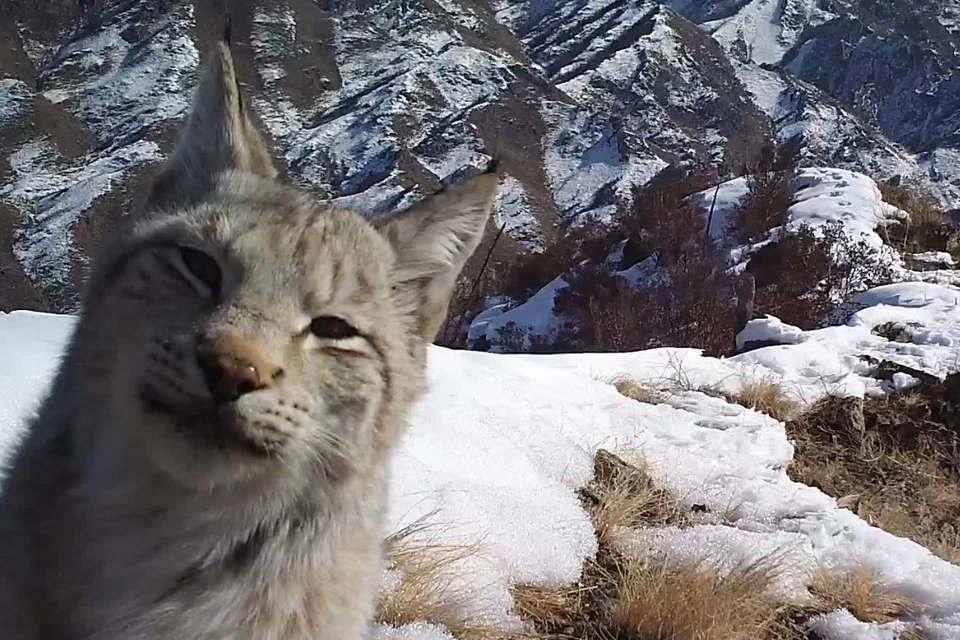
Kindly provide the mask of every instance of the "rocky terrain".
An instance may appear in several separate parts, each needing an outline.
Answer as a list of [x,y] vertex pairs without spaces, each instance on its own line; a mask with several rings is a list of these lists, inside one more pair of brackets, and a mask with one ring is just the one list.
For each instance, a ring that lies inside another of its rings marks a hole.
[[[671,162],[694,162],[715,167],[719,178],[730,178],[751,162],[765,139],[803,137],[805,164],[852,168],[883,179],[921,175],[930,180],[943,207],[960,208],[960,142],[955,134],[957,9],[945,2],[744,1],[508,0],[239,0],[230,4],[240,74],[280,164],[293,181],[325,198],[374,214],[404,206],[498,157],[504,174],[492,236],[500,225],[506,232],[496,248],[495,261],[544,247],[569,228],[591,219],[607,219],[631,201],[632,193]],[[0,35],[0,308],[73,309],[88,257],[107,230],[137,202],[138,190],[173,143],[175,128],[184,115],[203,53],[222,29],[224,6],[212,0],[11,0]]]

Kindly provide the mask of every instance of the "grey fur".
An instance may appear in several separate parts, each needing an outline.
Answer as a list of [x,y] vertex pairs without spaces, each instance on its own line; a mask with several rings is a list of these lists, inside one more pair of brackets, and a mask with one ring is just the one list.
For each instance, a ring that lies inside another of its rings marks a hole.
[[[443,318],[456,275],[476,247],[492,207],[497,181],[493,174],[480,175],[405,212],[370,223],[355,213],[324,206],[277,182],[267,151],[244,113],[228,47],[220,44],[211,56],[180,146],[163,168],[142,212],[135,214],[96,260],[79,322],[51,390],[10,463],[0,497],[0,634],[15,640],[295,640],[357,640],[365,636],[375,610],[389,459],[410,407],[422,391],[426,349]],[[216,409],[195,357],[200,344],[237,358],[263,373],[264,387]],[[212,290],[182,260],[181,245],[200,250],[219,262],[222,279]],[[315,338],[309,331],[311,317],[335,315],[351,323],[361,335],[342,339]]]

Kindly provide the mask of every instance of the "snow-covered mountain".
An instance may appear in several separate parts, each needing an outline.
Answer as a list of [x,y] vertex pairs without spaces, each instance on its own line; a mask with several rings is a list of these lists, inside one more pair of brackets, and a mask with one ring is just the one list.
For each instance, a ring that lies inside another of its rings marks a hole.
[[[766,137],[805,139],[805,163],[859,170],[878,177],[930,175],[945,206],[960,207],[960,145],[953,132],[955,13],[941,2],[849,4],[814,0],[709,2],[630,0],[362,0],[248,0],[230,3],[240,74],[280,163],[294,181],[320,195],[370,213],[406,205],[497,155],[504,173],[496,221],[506,229],[495,260],[542,247],[567,228],[592,218],[608,218],[668,162],[692,161],[714,165],[727,177],[752,159]],[[14,0],[0,30],[0,307],[72,308],[89,254],[116,220],[137,202],[138,190],[173,142],[175,128],[185,114],[199,63],[224,22],[221,4],[210,0]]]

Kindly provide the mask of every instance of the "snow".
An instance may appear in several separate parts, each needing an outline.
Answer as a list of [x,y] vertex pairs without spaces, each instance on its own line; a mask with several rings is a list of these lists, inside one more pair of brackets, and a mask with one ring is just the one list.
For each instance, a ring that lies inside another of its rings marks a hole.
[[507,301],[494,305],[480,313],[472,322],[468,332],[468,338],[475,341],[484,335],[491,343],[496,344],[501,338],[504,331],[513,328],[522,332],[524,348],[530,347],[529,334],[548,335],[562,327],[562,321],[553,312],[554,299],[558,291],[568,287],[562,277],[557,277],[534,294],[530,299],[519,305],[511,308]]
[[289,8],[279,7],[266,7],[258,6],[254,12],[251,34],[251,46],[259,64],[257,70],[267,88],[272,87],[277,81],[287,75],[281,64],[286,54],[296,47],[296,32],[297,28],[295,16]]
[[11,446],[21,434],[23,419],[36,409],[39,401],[55,371],[58,359],[74,325],[73,317],[27,312],[14,312],[0,316],[0,351],[8,362],[0,373],[0,386],[3,390],[4,403],[0,403],[0,464],[4,459]]
[[[11,172],[0,185],[0,196],[21,212],[25,221],[16,232],[13,250],[27,276],[41,287],[57,292],[69,290],[72,259],[85,260],[74,252],[71,229],[89,212],[98,198],[114,191],[145,163],[161,160],[160,148],[150,134],[165,123],[185,116],[200,56],[190,35],[194,27],[193,5],[181,3],[159,11],[150,0],[128,2],[107,15],[101,29],[77,31],[77,37],[58,50],[44,67],[38,85],[48,88],[40,96],[70,111],[96,138],[95,150],[73,161],[58,156],[54,144],[42,136],[23,142],[9,157]],[[2,79],[0,86],[0,124],[29,98],[26,88]],[[138,22],[138,30],[127,29],[131,21]]]
[[710,225],[709,234],[714,241],[722,244],[726,241],[728,232],[733,222],[733,215],[748,191],[746,178],[741,177],[720,184],[712,188],[700,192],[695,196],[699,205]]
[[934,193],[939,197],[941,206],[947,209],[960,208],[960,150],[948,148],[938,148],[920,157],[920,164],[935,186]]
[[909,307],[918,308],[927,307],[936,302],[942,303],[948,306],[960,304],[960,291],[951,287],[946,287],[920,282],[903,282],[874,288],[857,296],[855,302],[869,306],[885,305],[899,307]]
[[391,627],[386,625],[378,625],[373,634],[372,640],[454,640],[454,637],[441,626],[424,623],[413,623],[400,628]]
[[[54,103],[69,102],[71,110],[107,145],[120,142],[157,123],[182,117],[189,107],[193,77],[199,64],[199,54],[190,35],[194,22],[192,5],[181,4],[151,20],[144,15],[149,8],[147,0],[131,3],[126,10],[111,16],[111,22],[99,30],[72,42],[59,51],[50,66],[43,74],[44,85],[55,86],[43,94]],[[135,14],[142,20],[142,27],[148,34],[143,40],[130,42],[130,36],[125,27]]]
[[31,98],[31,92],[28,87],[23,81],[12,78],[2,78],[0,81],[0,127],[12,121],[20,115],[26,102]]
[[66,286],[70,275],[72,251],[72,228],[76,221],[86,215],[98,197],[107,193],[140,164],[161,159],[159,147],[152,141],[140,140],[129,145],[99,154],[92,154],[71,165],[59,156],[47,141],[28,142],[9,157],[12,175],[6,183],[0,183],[0,197],[30,212],[14,240],[14,252],[28,277],[53,288]]
[[568,223],[585,214],[601,220],[610,220],[615,212],[615,205],[609,204],[597,207],[595,203],[603,200],[602,194],[607,191],[615,191],[627,168],[627,158],[623,157],[619,139],[611,121],[597,117],[584,109],[562,102],[544,101],[542,108],[544,119],[552,128],[544,139],[546,175],[562,219]]
[[795,344],[803,340],[803,331],[797,327],[784,323],[778,318],[768,315],[764,318],[751,320],[736,337],[737,348],[741,349],[749,342],[768,342],[776,344]]
[[[281,153],[300,182],[343,205],[371,215],[413,204],[424,195],[411,187],[398,166],[401,153],[409,153],[424,170],[446,184],[457,179],[467,167],[486,168],[492,157],[470,116],[489,105],[515,80],[512,57],[497,51],[484,51],[467,45],[456,30],[444,30],[450,25],[412,18],[401,26],[390,13],[354,15],[365,10],[346,8],[338,21],[335,40],[336,61],[342,86],[321,94],[315,104],[302,111],[274,91],[270,98],[254,101],[269,130],[279,142]],[[267,33],[268,19],[265,14],[259,18],[258,60],[272,77],[276,75],[272,60],[284,54],[266,55],[279,46],[280,36]],[[513,226],[528,237],[535,236],[536,226],[532,216],[525,221],[515,217]]]
[[[687,505],[700,504],[705,510],[695,527],[635,532],[621,541],[626,549],[635,544],[674,561],[697,558],[716,563],[720,570],[773,553],[781,560],[777,589],[786,595],[802,591],[807,569],[822,564],[843,571],[859,565],[875,570],[886,589],[919,601],[918,624],[940,634],[960,634],[960,568],[935,557],[921,546],[872,527],[815,488],[792,482],[784,471],[794,452],[781,423],[754,410],[727,403],[715,392],[734,390],[746,380],[771,379],[808,403],[829,391],[860,394],[879,390],[860,354],[892,359],[942,375],[960,366],[960,289],[910,281],[879,288],[860,295],[861,309],[844,325],[796,334],[769,317],[762,326],[790,335],[797,343],[768,347],[728,359],[707,358],[694,349],[660,349],[624,354],[504,355],[431,348],[428,369],[429,393],[416,407],[392,469],[391,531],[425,518],[447,542],[480,542],[479,556],[463,560],[451,582],[472,596],[464,612],[476,621],[516,628],[519,622],[510,611],[510,586],[519,582],[556,585],[577,581],[582,562],[597,550],[592,527],[574,492],[591,479],[593,452],[600,447],[647,459],[655,479]],[[10,365],[0,372],[0,386],[9,400],[0,412],[0,442],[9,448],[43,390],[73,324],[69,318],[25,312],[0,315],[0,353]],[[884,637],[893,627],[857,624],[837,612],[818,621],[825,638]],[[665,402],[654,405],[638,403],[617,394],[608,381],[623,375],[658,388],[673,389]],[[376,632],[381,640],[448,640],[443,630],[427,624],[397,630],[382,628]],[[893,343],[870,332],[875,325],[893,320],[917,324],[910,343]]]
[[[816,0],[785,0],[778,2],[767,0],[750,0],[730,15],[718,20],[702,23],[700,27],[707,31],[734,55],[740,55],[757,64],[778,64],[786,53],[797,40],[805,26],[820,24],[836,16],[818,8]],[[675,0],[669,3],[683,13],[692,2],[688,0]]]
[[897,640],[908,626],[901,622],[894,622],[881,625],[864,623],[858,620],[846,609],[820,616],[811,624],[811,630],[823,637],[827,637],[833,640]]
[[839,222],[847,232],[865,237],[876,247],[884,245],[876,229],[883,221],[897,215],[898,209],[884,202],[878,188],[873,180],[864,174],[841,169],[815,167],[801,170],[795,183],[795,202],[788,210],[789,223],[794,226],[805,225],[816,227],[829,222]]
[[885,179],[893,177],[918,178],[927,185],[945,209],[956,208],[960,202],[960,154],[943,148],[921,156],[913,155],[865,125],[852,113],[836,103],[819,89],[790,75],[760,67],[752,63],[732,60],[738,78],[751,96],[754,102],[771,120],[776,138],[782,142],[798,136],[803,138],[802,163],[811,166],[824,164],[858,171]]
[[533,214],[533,210],[528,196],[521,182],[512,176],[506,175],[501,179],[494,210],[495,220],[498,227],[503,226],[505,231],[515,239],[524,244],[527,249],[536,251],[544,249],[539,230],[539,225]]

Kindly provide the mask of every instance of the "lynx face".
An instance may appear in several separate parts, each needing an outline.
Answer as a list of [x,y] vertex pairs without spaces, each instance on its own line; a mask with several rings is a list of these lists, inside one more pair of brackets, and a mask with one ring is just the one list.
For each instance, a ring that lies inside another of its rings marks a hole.
[[117,409],[128,416],[133,432],[126,434],[160,470],[181,482],[207,488],[270,476],[286,479],[338,479],[387,443],[390,416],[404,412],[418,391],[425,347],[441,323],[456,276],[477,244],[490,211],[497,181],[493,174],[484,174],[396,215],[370,222],[351,212],[321,206],[277,182],[267,154],[241,108],[228,49],[220,47],[201,84],[183,142],[157,180],[144,213],[136,219],[124,238],[106,251],[96,266],[84,305],[87,324],[127,327],[104,333],[113,345],[106,369],[131,399]]

